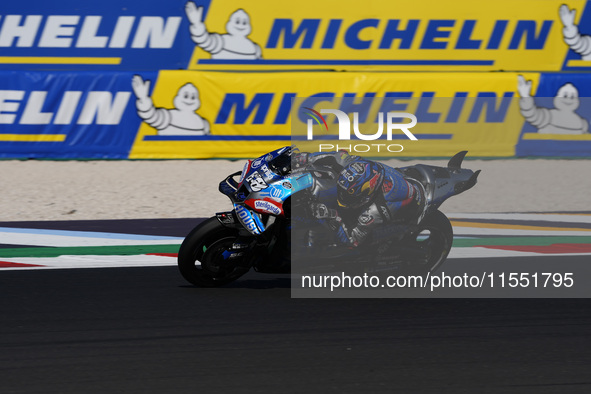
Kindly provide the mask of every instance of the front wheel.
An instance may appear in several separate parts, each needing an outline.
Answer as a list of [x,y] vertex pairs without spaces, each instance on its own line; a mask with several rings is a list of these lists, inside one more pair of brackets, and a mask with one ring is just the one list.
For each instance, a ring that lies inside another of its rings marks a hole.
[[178,267],[183,277],[192,284],[203,287],[216,287],[230,283],[246,273],[250,268],[246,261],[246,255],[230,251],[238,236],[238,230],[223,226],[215,216],[206,220],[193,229],[184,240],[179,250],[178,257]]

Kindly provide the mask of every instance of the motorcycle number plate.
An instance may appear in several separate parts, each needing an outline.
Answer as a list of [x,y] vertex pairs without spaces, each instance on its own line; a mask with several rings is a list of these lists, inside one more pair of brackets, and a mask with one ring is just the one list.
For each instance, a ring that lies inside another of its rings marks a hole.
[[257,172],[255,172],[247,177],[246,180],[249,184],[250,188],[253,192],[257,192],[264,189],[268,187],[267,183],[264,180],[261,175]]

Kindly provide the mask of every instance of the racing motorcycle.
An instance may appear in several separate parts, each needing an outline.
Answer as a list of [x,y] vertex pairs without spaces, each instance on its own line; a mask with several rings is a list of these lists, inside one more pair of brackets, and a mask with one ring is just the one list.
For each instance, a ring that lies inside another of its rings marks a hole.
[[[426,201],[419,215],[405,223],[384,224],[382,231],[372,231],[372,239],[355,248],[339,246],[327,231],[317,230],[323,227],[310,217],[308,209],[322,190],[326,191],[335,188],[338,175],[333,168],[320,165],[312,165],[292,170],[292,147],[287,146],[246,162],[243,170],[227,176],[219,185],[219,191],[230,199],[234,210],[219,213],[196,226],[185,238],[178,252],[178,267],[183,277],[192,284],[204,287],[222,286],[236,280],[251,269],[264,273],[292,273],[291,258],[293,254],[299,256],[299,261],[313,261],[312,269],[320,267],[342,267],[344,261],[355,263],[355,267],[374,272],[393,270],[422,273],[436,270],[446,259],[452,247],[453,231],[450,221],[438,208],[446,200],[473,187],[480,172],[460,168],[467,151],[462,151],[451,158],[445,168],[421,164],[398,168],[406,178],[423,185]],[[324,234],[324,238],[314,237],[314,242],[309,241],[312,233]],[[295,223],[307,223],[297,227]]]

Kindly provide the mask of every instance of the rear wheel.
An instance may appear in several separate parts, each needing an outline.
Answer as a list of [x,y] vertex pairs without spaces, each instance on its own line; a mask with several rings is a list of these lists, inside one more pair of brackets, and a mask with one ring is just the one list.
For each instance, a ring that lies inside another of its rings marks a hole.
[[215,216],[201,223],[187,235],[180,248],[178,256],[178,267],[183,277],[192,284],[203,287],[212,287],[221,286],[236,280],[250,269],[246,255],[241,255],[237,252],[231,252],[232,246],[238,238],[238,230],[222,226]]
[[453,228],[448,218],[441,212],[437,210],[423,219],[420,225],[419,231],[412,236],[405,238],[404,245],[420,251],[422,257],[419,261],[411,262],[409,266],[410,270],[419,270],[425,272],[432,272],[438,269],[445,261],[451,249],[453,241]]

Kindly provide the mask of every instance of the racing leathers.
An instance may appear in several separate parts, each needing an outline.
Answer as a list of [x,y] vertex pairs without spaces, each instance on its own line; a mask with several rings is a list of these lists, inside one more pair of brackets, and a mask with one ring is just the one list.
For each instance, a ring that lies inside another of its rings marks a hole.
[[[313,172],[315,168],[330,168],[336,173],[336,181],[328,182],[317,181],[313,189],[314,201],[311,205],[312,215],[334,231],[341,243],[351,246],[357,246],[363,243],[377,226],[387,223],[407,222],[420,219],[425,206],[425,192],[421,183],[413,179],[407,178],[397,169],[354,155],[350,155],[345,151],[322,153],[298,153],[294,161],[296,168],[305,166]],[[363,180],[354,191],[349,182],[361,172],[377,168],[381,174],[366,174],[367,181]],[[336,205],[334,199],[335,193],[326,193],[327,183],[338,189]],[[362,189],[365,193],[359,194]]]

